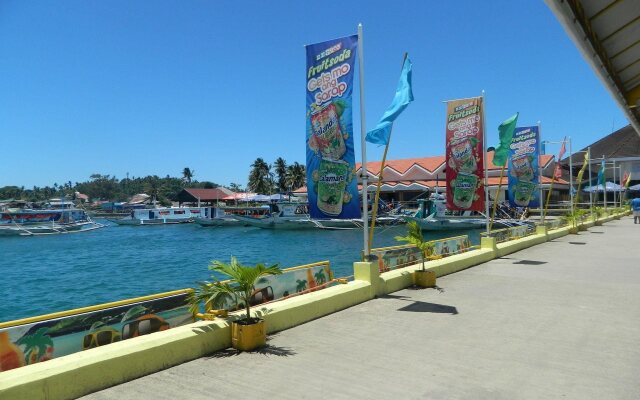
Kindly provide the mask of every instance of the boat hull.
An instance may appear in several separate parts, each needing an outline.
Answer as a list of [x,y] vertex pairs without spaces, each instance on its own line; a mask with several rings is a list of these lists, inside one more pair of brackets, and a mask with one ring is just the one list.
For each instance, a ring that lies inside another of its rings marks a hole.
[[230,226],[240,226],[244,224],[242,222],[234,218],[195,218],[195,222],[204,227],[208,227],[213,226],[217,227]]
[[125,218],[121,219],[108,219],[109,221],[114,223],[118,225],[139,226],[153,226],[173,224],[193,223],[195,221],[192,219],[170,220],[171,219],[154,219],[150,220],[138,219]]

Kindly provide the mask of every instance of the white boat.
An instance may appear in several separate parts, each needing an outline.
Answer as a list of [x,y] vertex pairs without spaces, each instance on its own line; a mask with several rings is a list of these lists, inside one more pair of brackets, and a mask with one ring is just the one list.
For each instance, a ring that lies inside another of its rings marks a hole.
[[[403,217],[408,221],[414,221],[420,226],[422,230],[429,231],[456,230],[483,229],[487,226],[487,220],[484,214],[473,211],[451,211],[446,209],[446,200],[442,194],[434,194],[428,199],[423,199],[418,201],[419,209],[414,215]],[[493,221],[493,228],[499,228],[529,224],[528,222],[509,218],[498,218]]]
[[64,208],[62,209],[8,209],[0,212],[0,236],[28,236],[71,233],[83,232],[104,227],[104,225],[96,222],[91,219],[84,210],[73,208]]
[[278,203],[269,205],[269,212],[263,215],[254,216],[242,215],[234,215],[234,217],[246,225],[267,229],[308,229],[317,227],[313,220],[311,220],[306,212],[306,204],[294,203]]
[[196,217],[203,215],[203,209],[207,207],[172,207],[170,208],[163,208],[141,209],[132,210],[130,214],[126,217],[118,219],[107,219],[110,221],[119,225],[148,226],[171,224],[192,223]]
[[446,202],[444,196],[440,194],[434,194],[428,199],[422,199],[418,201],[418,210],[414,215],[403,217],[408,221],[414,221],[420,226],[422,230],[430,231],[453,230],[459,230],[478,229],[486,227],[486,220],[485,216],[477,212],[471,211],[450,211],[446,209]]
[[225,212],[225,209],[217,207],[205,207],[203,215],[195,218],[195,222],[204,227],[214,226],[218,227],[225,226],[239,226],[243,224],[242,222],[237,219],[233,217],[233,215]]

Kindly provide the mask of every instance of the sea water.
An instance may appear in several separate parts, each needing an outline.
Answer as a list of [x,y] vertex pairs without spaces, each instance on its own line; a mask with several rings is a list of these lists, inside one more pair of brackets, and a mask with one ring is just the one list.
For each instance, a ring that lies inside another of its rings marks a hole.
[[[335,277],[347,277],[353,275],[353,262],[360,260],[363,243],[363,229],[343,230],[270,230],[251,227],[202,227],[196,224],[188,224],[157,226],[110,226],[90,232],[30,237],[0,237],[0,291],[2,298],[0,305],[0,322],[34,316],[195,286],[198,281],[210,280],[211,274],[207,267],[212,260],[229,262],[231,255],[236,256],[241,263],[251,265],[256,263],[277,264],[285,268],[326,260],[330,261]],[[376,227],[373,247],[400,245],[393,237],[406,234],[406,224],[390,227]],[[427,240],[469,233],[472,244],[479,243],[479,230],[465,232],[423,232]]]

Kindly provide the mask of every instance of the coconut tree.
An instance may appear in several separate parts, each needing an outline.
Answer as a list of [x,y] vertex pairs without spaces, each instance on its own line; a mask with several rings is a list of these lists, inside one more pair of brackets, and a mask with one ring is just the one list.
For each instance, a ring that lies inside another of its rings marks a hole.
[[294,162],[294,164],[288,166],[286,171],[285,180],[287,188],[294,190],[299,188],[305,185],[306,181],[306,170],[304,165]]
[[286,191],[288,186],[286,181],[287,165],[285,160],[280,156],[274,163],[274,170],[276,178],[276,183],[278,192],[281,193]]
[[248,189],[256,193],[271,194],[273,186],[273,174],[271,171],[271,165],[267,164],[262,158],[257,158],[251,166],[251,170],[249,176]]
[[183,177],[183,181],[188,184],[190,184],[195,173],[196,172],[192,170],[188,167],[185,167],[182,172]]

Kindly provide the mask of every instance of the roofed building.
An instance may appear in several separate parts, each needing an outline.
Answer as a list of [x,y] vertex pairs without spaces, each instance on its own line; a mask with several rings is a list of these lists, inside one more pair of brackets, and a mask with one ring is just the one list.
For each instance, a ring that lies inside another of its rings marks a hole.
[[179,202],[180,206],[183,203],[190,203],[197,204],[208,203],[212,205],[222,200],[222,199],[235,193],[229,189],[222,187],[218,187],[212,189],[186,188],[177,194],[175,200]]

